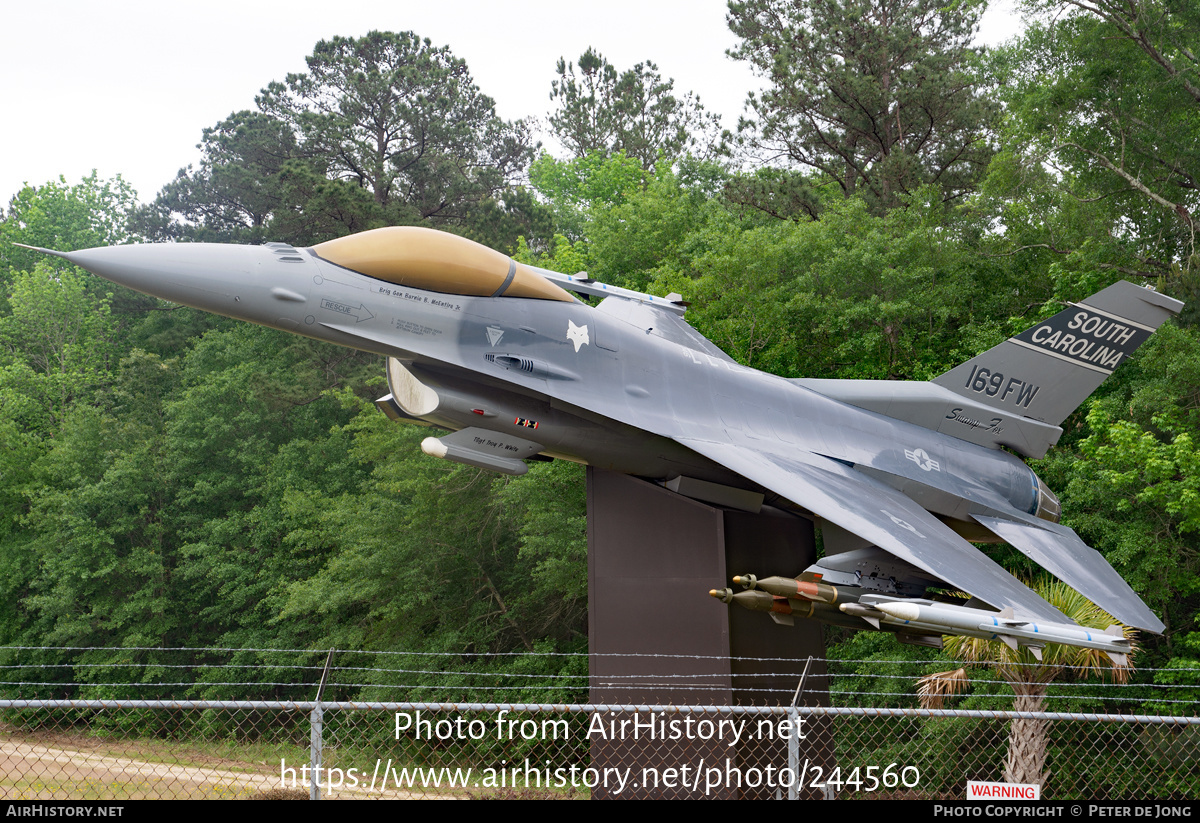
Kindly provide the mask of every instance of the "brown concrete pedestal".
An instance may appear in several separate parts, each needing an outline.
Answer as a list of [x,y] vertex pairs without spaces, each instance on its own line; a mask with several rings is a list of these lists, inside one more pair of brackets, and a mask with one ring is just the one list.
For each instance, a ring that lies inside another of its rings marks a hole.
[[[778,626],[767,615],[724,604],[708,595],[710,589],[726,587],[734,574],[795,576],[815,560],[813,523],[770,507],[757,514],[720,508],[683,497],[654,484],[620,474],[588,468],[589,610],[591,702],[622,705],[788,705],[810,654],[814,659],[800,705],[828,705],[821,625],[798,619],[794,627]],[[670,769],[703,762],[708,766],[786,765],[786,743],[753,737],[741,741],[686,739],[665,742],[652,733],[635,736],[628,725],[625,734],[606,739],[591,738],[593,767]],[[764,790],[732,787],[709,793],[663,786],[625,790],[620,797],[761,797]],[[814,729],[807,746],[830,747]],[[815,751],[800,754],[814,763],[826,760]],[[593,797],[615,796],[597,788]],[[616,713],[603,721],[622,719]]]

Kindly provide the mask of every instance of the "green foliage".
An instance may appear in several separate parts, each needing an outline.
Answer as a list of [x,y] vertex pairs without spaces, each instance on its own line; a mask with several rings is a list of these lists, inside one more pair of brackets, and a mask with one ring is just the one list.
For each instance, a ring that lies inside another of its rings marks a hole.
[[746,0],[730,3],[729,25],[742,42],[729,55],[750,62],[767,87],[747,100],[757,119],[739,124],[740,145],[765,159],[782,157],[838,183],[847,198],[861,193],[876,214],[893,207],[923,184],[936,184],[948,202],[972,192],[993,151],[988,132],[996,107],[983,96],[970,40],[985,4],[972,0],[947,6],[933,0],[809,0]]
[[[970,215],[947,213],[935,191],[909,199],[909,207],[876,218],[862,200],[835,201],[819,220],[800,224],[776,221],[731,234],[727,223],[717,220],[679,245],[696,253],[678,272],[657,278],[657,288],[678,291],[695,304],[689,321],[740,361],[786,376],[929,379],[978,352],[976,338],[997,342],[995,328],[984,323],[1017,312],[1027,299],[1009,259],[982,259],[972,239],[977,227]],[[1041,284],[1025,282],[1024,290],[1036,294]]]
[[556,221],[556,231],[573,241],[581,240],[586,234],[590,223],[597,212],[622,203],[630,196],[644,187],[648,175],[635,160],[620,152],[610,157],[595,151],[570,161],[560,161],[543,152],[530,167],[530,180],[536,191],[549,201]]
[[114,331],[108,298],[96,299],[85,290],[91,277],[81,276],[71,269],[57,271],[40,260],[32,272],[14,274],[8,301],[10,313],[0,316],[0,414],[32,431],[49,434],[61,426],[69,406],[77,399],[89,400],[94,391],[110,381],[114,357]]
[[128,228],[128,219],[136,203],[136,192],[119,175],[111,180],[101,180],[94,171],[77,185],[68,185],[63,177],[39,187],[27,185],[12,198],[6,212],[0,214],[0,282],[4,282],[12,271],[31,271],[39,262],[59,271],[74,268],[64,261],[14,246],[18,243],[64,251],[127,243],[134,239]]
[[850,632],[847,637],[836,639],[831,629],[827,638],[830,676],[828,687],[834,705],[858,706],[911,707],[917,705],[911,684],[914,672],[926,673],[937,670],[938,664],[927,662],[944,656],[935,649],[903,645],[888,633],[866,631]]
[[686,270],[690,261],[715,238],[702,236],[702,230],[708,223],[717,223],[731,234],[736,233],[737,223],[712,196],[711,189],[719,189],[723,173],[710,164],[682,163],[678,171],[663,162],[647,180],[642,190],[630,192],[623,198],[593,209],[594,221],[590,234],[591,274],[601,280],[639,289],[645,288],[658,278]]
[[579,59],[577,66],[560,58],[557,65],[558,79],[552,82],[551,99],[557,101],[557,109],[548,117],[552,132],[577,160],[592,154],[610,155],[621,153],[638,162],[643,169],[650,172],[663,158],[669,161],[688,153],[708,155],[717,137],[719,116],[705,112],[697,97],[689,92],[680,97],[675,96],[673,79],[664,80],[653,62],[642,62],[621,74],[601,55],[590,47]]
[[[1200,632],[1180,633],[1175,644],[1175,655],[1166,661],[1163,670],[1155,673],[1154,683],[1174,687],[1170,693],[1170,699],[1190,703],[1200,702],[1200,687],[1196,686],[1200,672]],[[1150,702],[1146,707],[1146,712],[1175,713],[1178,705]]]
[[518,560],[523,569],[528,569],[533,585],[528,588],[534,601],[549,598],[560,604],[561,611],[548,613],[546,628],[559,623],[569,626],[578,635],[585,616],[588,578],[578,572],[586,565],[586,486],[582,467],[572,463],[560,461],[532,467],[528,474],[516,479],[499,483],[499,497],[512,512],[518,535]]
[[823,209],[825,201],[830,199],[828,190],[837,184],[823,183],[820,175],[767,167],[758,169],[751,174],[736,175],[729,180],[725,193],[729,200],[733,203],[760,211],[778,219],[801,220],[818,218]]
[[1153,434],[1129,420],[1111,420],[1101,409],[1093,409],[1087,421],[1092,434],[1080,443],[1081,460],[1075,468],[1063,499],[1070,502],[1069,520],[1109,557],[1114,566],[1163,616],[1171,630],[1175,621],[1185,621],[1179,628],[1191,628],[1198,594],[1197,573],[1200,569],[1196,531],[1200,526],[1200,468],[1192,432],[1163,429]]
[[541,254],[536,253],[531,249],[523,236],[519,238],[518,245],[513,257],[516,261],[567,274],[576,274],[587,269],[588,261],[586,246],[583,241],[573,244],[560,233],[553,236],[553,247]]
[[[1090,259],[1097,265],[1182,286],[1195,296],[1195,211],[1197,207],[1197,113],[1200,108],[1200,69],[1195,56],[1200,49],[1200,17],[1194,4],[1151,1],[1124,3],[1102,1],[1086,4],[1068,0],[1030,0],[1025,7],[1042,17],[1013,48],[1000,52],[993,62],[1006,102],[1011,163],[1047,191],[1059,191],[1067,209],[1095,212],[1108,218],[1093,228]],[[1079,249],[1085,239],[1060,236],[1048,242],[1062,253]]]
[[200,167],[184,169],[136,219],[142,231],[153,238],[257,242],[277,240],[306,245],[385,225],[431,225],[501,247],[511,247],[519,234],[547,236],[548,216],[519,184],[535,149],[528,122],[503,122],[495,115],[494,102],[476,88],[464,61],[412,33],[372,32],[360,38],[337,37],[318,43],[307,61],[307,71],[268,85],[257,99],[259,112],[240,111],[203,133]]
[[456,652],[468,655],[461,663],[475,665],[492,653],[521,649],[532,652],[543,639],[561,650],[577,649],[584,641],[586,575],[580,575],[585,542],[582,472],[572,465],[535,466],[525,478],[495,479],[479,470],[430,460],[419,451],[420,429],[394,425],[365,405],[347,430],[354,433],[353,456],[374,466],[370,479],[353,494],[327,499],[315,508],[312,528],[339,547],[318,575],[293,585],[284,617],[321,621],[339,645],[430,652]]

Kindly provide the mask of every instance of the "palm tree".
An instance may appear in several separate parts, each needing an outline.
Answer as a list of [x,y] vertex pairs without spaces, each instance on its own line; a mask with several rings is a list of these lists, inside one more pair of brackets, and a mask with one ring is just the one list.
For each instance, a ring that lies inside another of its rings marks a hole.
[[[1000,641],[948,635],[944,640],[945,651],[953,659],[992,666],[1011,686],[1015,695],[1014,710],[1021,712],[1044,712],[1049,683],[1065,671],[1076,677],[1107,674],[1116,682],[1126,682],[1132,670],[1131,659],[1138,646],[1131,642],[1129,655],[1121,665],[1116,664],[1102,651],[1049,643],[1042,649],[1039,662],[1028,647],[1013,648]],[[1004,778],[1007,782],[1025,784],[1044,784],[1050,775],[1045,771],[1047,748],[1047,721],[1042,719],[1014,719],[1011,723],[1008,749],[1004,764]],[[1065,615],[1082,626],[1102,628],[1117,623],[1112,617],[1063,583],[1044,579],[1028,585]],[[932,674],[919,680],[918,696],[924,708],[941,708],[946,697],[965,691],[968,681],[965,668]],[[1137,633],[1131,628],[1121,627],[1125,636],[1132,641]]]

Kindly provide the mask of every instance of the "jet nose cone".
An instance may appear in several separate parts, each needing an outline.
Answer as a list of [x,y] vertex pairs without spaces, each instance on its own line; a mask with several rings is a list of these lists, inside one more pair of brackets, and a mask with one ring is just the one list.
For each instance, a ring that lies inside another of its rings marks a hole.
[[230,310],[238,289],[246,287],[258,270],[263,254],[262,247],[238,246],[210,244],[153,244],[104,247],[70,252],[63,255],[73,263],[99,276],[143,293],[202,309],[224,313]]

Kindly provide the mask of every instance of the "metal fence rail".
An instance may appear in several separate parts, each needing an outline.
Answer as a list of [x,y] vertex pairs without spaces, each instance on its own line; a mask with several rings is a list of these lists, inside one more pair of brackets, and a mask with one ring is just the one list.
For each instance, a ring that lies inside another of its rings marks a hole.
[[1002,780],[1015,769],[1037,769],[1046,799],[1200,799],[1200,717],[866,707],[787,707],[405,702],[200,700],[65,700],[3,699],[0,708],[0,799],[81,799],[303,797],[372,798],[640,797],[963,798],[966,780]]

